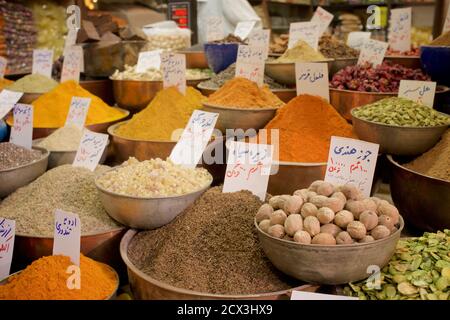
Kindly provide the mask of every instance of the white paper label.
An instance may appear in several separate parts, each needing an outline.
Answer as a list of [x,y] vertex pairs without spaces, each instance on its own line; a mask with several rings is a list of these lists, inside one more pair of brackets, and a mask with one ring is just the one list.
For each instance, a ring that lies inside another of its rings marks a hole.
[[0,92],[0,119],[4,118],[8,113],[20,99],[24,93],[12,91],[5,89]]
[[308,22],[296,22],[296,23],[290,23],[288,48],[294,47],[297,42],[301,40],[305,41],[309,46],[316,50],[318,49],[318,45],[320,34],[321,27],[318,23]]
[[448,7],[447,14],[445,19],[442,33],[446,33],[446,32],[450,31],[450,4]]
[[269,51],[270,37],[270,30],[266,29],[262,30],[253,30],[249,36],[249,45],[253,47],[262,47],[263,49],[263,55],[264,59],[267,59]]
[[296,62],[295,65],[296,81],[297,95],[303,94],[307,94],[319,96],[323,98],[329,102],[329,86],[328,67],[327,63],[310,63]]
[[239,45],[237,58],[236,62],[235,77],[241,77],[246,78],[254,82],[259,86],[262,86],[264,81],[264,71],[265,63],[264,52],[264,48],[260,47],[256,47],[245,45]]
[[369,32],[351,32],[348,34],[347,41],[347,45],[357,50],[361,50],[363,45],[365,41],[369,40],[371,37],[371,33]]
[[223,39],[224,37],[224,25],[223,18],[220,16],[211,16],[206,19],[206,29],[207,33],[206,36],[207,42],[209,42]]
[[136,67],[136,72],[139,73],[144,73],[146,70],[151,68],[159,70],[160,69],[161,61],[161,54],[164,50],[154,50],[152,51],[140,52],[139,54],[138,61]]
[[3,79],[6,72],[7,63],[7,59],[1,56],[0,57],[0,80],[2,77]]
[[16,104],[13,111],[14,119],[14,123],[11,129],[10,142],[28,149],[32,148],[33,119],[33,106],[26,104]]
[[242,190],[249,190],[263,201],[265,200],[268,183],[269,179],[273,153],[273,149],[271,145],[261,144],[246,143],[238,141],[227,141],[228,153],[227,166],[223,188],[223,192],[234,192]]
[[40,74],[45,76],[49,78],[51,78],[53,62],[53,54],[54,54],[53,50],[41,49],[37,49],[33,50],[33,58],[32,73],[35,74]]
[[61,255],[70,257],[71,262],[79,267],[80,253],[81,222],[78,215],[73,213],[67,212],[56,208],[55,213],[55,227],[54,232],[53,255]]
[[332,136],[330,146],[327,166],[326,170],[325,181],[338,185],[352,184],[359,188],[366,197],[370,196],[375,168],[378,156],[379,145],[359,140],[347,138]]
[[371,39],[364,42],[360,53],[358,61],[358,65],[362,65],[366,63],[370,63],[374,67],[378,66],[378,65],[382,64],[385,54],[389,44],[381,41]]
[[243,40],[247,38],[252,30],[256,23],[256,21],[242,21],[237,24],[235,29],[234,31],[234,35],[242,39]]
[[179,54],[164,52],[166,53],[161,54],[161,68],[163,75],[163,87],[166,88],[174,86],[184,95],[186,91],[186,56],[183,54]]
[[65,43],[64,51],[68,50],[69,49],[76,44],[77,35],[78,31],[77,29],[69,29],[69,30],[66,36]]
[[359,300],[359,298],[340,295],[334,295],[317,293],[311,292],[297,291],[293,290],[291,296],[291,300]]
[[10,268],[12,260],[14,246],[15,234],[15,221],[6,219],[0,217],[0,280],[1,280],[9,276],[10,272]]
[[389,44],[391,49],[395,51],[405,52],[411,50],[411,31],[412,17],[411,19],[412,12],[411,7],[407,8],[392,9],[391,14],[389,32]]
[[334,17],[334,15],[319,6],[316,10],[311,20],[311,22],[320,24],[320,28],[319,37],[325,32],[332,21]]
[[434,100],[436,87],[436,82],[426,81],[402,80],[400,82],[398,97],[402,97],[430,107],[433,107]]
[[83,49],[79,46],[73,46],[65,51],[64,56],[64,60],[61,75],[61,83],[69,80],[73,80],[79,83],[81,62],[83,58]]
[[211,137],[217,120],[219,115],[218,113],[214,113],[197,110],[194,110],[186,127],[183,132],[181,137],[173,149],[170,155],[170,158],[174,163],[186,166],[186,167],[195,168],[202,156],[203,152],[207,145]]
[[100,160],[107,145],[108,139],[108,134],[95,133],[85,129],[78,149],[72,166],[84,167],[92,171],[94,171]]
[[84,127],[89,108],[91,102],[91,98],[81,97],[72,97],[71,102],[65,124],[65,126],[74,125],[80,128]]

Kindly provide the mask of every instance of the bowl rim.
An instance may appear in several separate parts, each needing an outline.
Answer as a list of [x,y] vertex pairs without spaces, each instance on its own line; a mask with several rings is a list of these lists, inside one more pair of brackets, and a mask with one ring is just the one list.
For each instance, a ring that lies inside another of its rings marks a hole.
[[6,169],[0,170],[0,174],[12,171],[21,169],[40,163],[44,161],[49,158],[50,152],[46,149],[41,147],[33,146],[31,148],[42,152],[42,156],[41,158],[31,162],[15,167]]
[[[295,92],[296,90],[296,88],[287,88],[271,89],[269,88],[271,92],[275,93],[284,92]],[[220,89],[220,87],[218,88],[209,88],[205,86],[201,83],[197,85],[197,88],[203,90],[207,90],[214,91],[214,92]]]
[[[330,91],[350,93],[354,94],[371,95],[376,95],[397,96],[399,92],[370,92],[353,90],[332,88],[330,85],[329,89]],[[438,85],[436,86],[436,90],[435,94],[441,94],[450,91],[450,87],[443,85]]]
[[334,61],[337,59],[331,58],[326,58],[326,59],[310,61],[307,61],[299,60],[295,62],[276,62],[272,60],[273,61],[265,61],[265,65],[274,65],[285,66],[287,65],[295,67],[295,63],[298,62],[318,63],[329,63]]
[[[91,237],[102,236],[109,233],[113,232],[114,233],[118,233],[121,231],[126,230],[129,228],[126,226],[124,224],[113,229],[106,231],[93,232],[85,234],[81,233],[81,240],[86,237]],[[24,238],[34,238],[39,239],[54,240],[54,237],[35,235],[30,235],[22,233],[16,232],[16,236]],[[120,224],[119,222],[113,219],[108,215],[108,217],[115,222],[115,223]],[[106,214],[106,209],[105,212]]]
[[172,141],[164,140],[166,141],[156,140],[150,140],[134,139],[125,137],[118,135],[115,131],[118,127],[127,123],[132,120],[131,119],[127,120],[121,121],[111,125],[107,128],[107,133],[113,137],[121,139],[135,142],[152,143],[162,143],[166,144],[170,143],[175,145],[178,141]]
[[280,105],[280,107],[260,108],[244,108],[230,107],[222,106],[211,104],[207,102],[202,102],[203,107],[205,107],[215,109],[231,111],[240,112],[250,111],[263,112],[272,112],[277,110],[282,107]]

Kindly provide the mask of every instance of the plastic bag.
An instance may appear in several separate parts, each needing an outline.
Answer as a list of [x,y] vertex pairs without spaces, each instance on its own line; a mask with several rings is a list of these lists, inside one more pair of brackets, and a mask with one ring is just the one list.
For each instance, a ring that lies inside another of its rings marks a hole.
[[172,51],[173,50],[179,50],[184,49],[190,47],[191,39],[191,31],[187,29],[178,28],[174,21],[164,21],[144,26],[143,29],[148,38],[148,43],[146,47],[147,50],[153,50],[160,49]]

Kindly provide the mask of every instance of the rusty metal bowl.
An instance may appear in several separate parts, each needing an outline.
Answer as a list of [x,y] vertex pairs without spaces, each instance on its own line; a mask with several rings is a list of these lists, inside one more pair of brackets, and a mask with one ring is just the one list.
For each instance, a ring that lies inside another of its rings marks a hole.
[[358,60],[358,58],[335,58],[334,61],[331,62],[331,65],[329,69],[329,78],[331,79],[336,73],[342,69],[343,69],[348,66],[356,65]]
[[302,285],[291,289],[274,292],[257,294],[239,295],[235,295],[213,294],[184,289],[175,287],[160,281],[148,275],[141,271],[132,263],[128,257],[128,247],[133,238],[139,231],[131,229],[127,232],[123,238],[120,245],[120,254],[127,267],[128,273],[128,277],[131,289],[135,298],[142,300],[150,300],[154,299],[163,300],[221,300],[225,299],[230,300],[289,300],[293,290],[302,291],[315,291],[316,286],[306,285]]
[[177,52],[183,54],[186,56],[186,68],[189,69],[194,69],[196,68],[201,69],[205,69],[209,68],[208,65],[205,53],[204,51],[194,51],[185,50]]
[[[265,74],[273,79],[279,83],[286,85],[296,85],[295,68],[295,63],[277,63],[273,61],[266,61],[265,68]],[[328,65],[329,75],[330,71],[334,59],[327,59],[320,61],[310,61],[319,63],[322,62],[326,62]]]
[[279,270],[295,278],[309,283],[333,285],[362,280],[371,276],[367,271],[368,267],[372,265],[378,266],[381,269],[388,263],[394,252],[402,230],[404,226],[404,221],[400,216],[400,225],[397,231],[392,234],[387,238],[368,243],[358,243],[347,245],[327,245],[301,244],[291,241],[275,238],[266,233],[261,230],[255,220],[255,225],[261,245],[267,257],[275,266]]
[[402,214],[406,222],[419,230],[435,232],[438,230],[450,229],[450,182],[415,172],[403,166],[402,163],[406,163],[413,159],[409,158],[402,158],[389,155],[387,157],[391,166],[390,185],[391,195],[395,205]]
[[416,69],[422,69],[421,65],[420,56],[397,56],[393,55],[391,56],[385,56],[384,60],[392,63],[401,65],[407,68]]

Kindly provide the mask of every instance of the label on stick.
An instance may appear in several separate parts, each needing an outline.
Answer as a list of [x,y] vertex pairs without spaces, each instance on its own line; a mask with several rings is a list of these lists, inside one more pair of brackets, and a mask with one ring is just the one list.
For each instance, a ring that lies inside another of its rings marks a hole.
[[54,52],[53,50],[43,49],[37,49],[33,50],[33,56],[32,73],[35,74],[40,74],[45,76],[49,78],[51,78],[53,62],[53,56]]
[[389,30],[389,36],[388,36],[390,48],[395,51],[405,52],[411,50],[411,41],[412,7],[406,8],[392,9],[391,14]]
[[81,227],[81,223],[78,215],[73,213],[67,212],[59,209],[55,209],[55,227],[54,232],[53,255],[61,255],[70,257],[71,262],[79,267],[80,261],[80,249]]
[[245,45],[239,45],[236,64],[235,77],[241,77],[246,78],[254,82],[259,86],[262,86],[264,81],[264,70],[265,66],[264,49],[263,47],[256,47]]
[[3,89],[0,93],[0,119],[4,118],[14,106],[20,99],[21,98],[23,94],[22,92],[18,92],[12,91],[5,89]]
[[206,32],[207,30],[206,38],[207,42],[210,42],[223,39],[224,37],[224,27],[223,18],[219,16],[211,16],[213,17],[208,17],[206,20]]
[[254,27],[256,23],[256,21],[242,21],[237,24],[235,29],[234,31],[234,35],[244,40],[247,38]]
[[6,72],[7,62],[8,62],[6,58],[1,56],[0,57],[0,79],[4,78],[4,76]]
[[107,145],[108,141],[108,135],[99,133],[92,132],[86,129],[84,129],[83,137],[82,138],[74,160],[73,165],[79,167],[84,167],[92,171],[94,171],[100,160]]
[[79,82],[81,69],[81,62],[83,58],[83,49],[79,46],[73,46],[65,50],[64,60],[61,75],[61,83],[70,80],[74,80],[75,82]]
[[264,30],[253,30],[250,35],[249,38],[249,45],[253,47],[262,47],[263,49],[263,55],[264,59],[267,59],[269,51],[270,37],[270,30],[266,29],[262,29]]
[[328,67],[328,63],[310,63],[296,62],[295,65],[296,81],[297,95],[304,94],[309,94],[319,96],[323,98],[329,102],[329,86]]
[[405,80],[401,80],[399,88],[398,97],[402,97],[430,107],[433,107],[434,100],[436,87],[436,82],[426,81]]
[[32,148],[33,121],[33,106],[26,104],[16,104],[13,109],[14,121],[13,127],[11,129],[10,142],[28,149]]
[[139,73],[144,73],[146,70],[151,68],[159,70],[161,65],[161,56],[162,50],[155,50],[151,51],[141,52],[139,54],[138,61],[136,67],[136,72]]
[[371,33],[369,32],[351,32],[348,34],[347,41],[347,45],[357,50],[361,50],[363,45],[365,41],[369,40],[371,37]]
[[166,88],[174,86],[184,95],[186,91],[186,56],[183,54],[178,54],[166,52],[161,55],[161,68],[163,75],[163,87]]
[[86,120],[87,115],[91,101],[91,98],[81,97],[72,97],[72,98],[65,124],[65,126],[71,125],[75,125],[80,128],[83,128]]
[[378,66],[383,62],[385,54],[389,44],[381,41],[370,39],[363,43],[363,44],[358,61],[358,65],[362,65],[366,63],[370,63],[374,67]]
[[305,41],[311,47],[316,50],[318,49],[318,45],[320,34],[321,29],[319,23],[307,22],[296,22],[296,23],[290,23],[288,48],[294,47],[296,43],[300,40]]
[[6,219],[0,217],[0,280],[5,278],[9,276],[10,272],[10,268],[12,260],[14,247],[15,233],[15,221]]
[[311,20],[311,22],[316,23],[320,25],[320,28],[319,37],[323,35],[323,33],[325,33],[328,28],[334,17],[334,15],[319,6],[316,10]]

